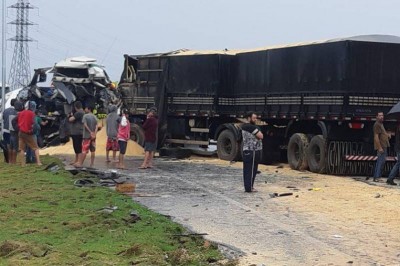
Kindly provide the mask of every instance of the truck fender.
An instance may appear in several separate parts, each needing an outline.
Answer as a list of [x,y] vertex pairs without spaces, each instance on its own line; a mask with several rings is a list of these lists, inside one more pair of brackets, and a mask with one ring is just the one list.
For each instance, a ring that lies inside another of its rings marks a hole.
[[[328,131],[326,125],[324,121],[318,121],[317,124],[321,131],[321,135],[325,138],[323,139],[327,139],[328,135]],[[288,134],[291,132],[292,127],[294,124],[295,120],[291,120],[287,125],[285,132],[285,138],[289,138],[292,136]],[[298,132],[292,132],[295,133],[300,133]]]
[[241,131],[239,125],[241,124],[226,123],[228,124],[223,124],[218,127],[215,133],[214,140],[217,140],[218,138],[218,137],[223,130],[227,129],[231,130],[234,134],[237,141],[239,141],[243,138],[242,137]]

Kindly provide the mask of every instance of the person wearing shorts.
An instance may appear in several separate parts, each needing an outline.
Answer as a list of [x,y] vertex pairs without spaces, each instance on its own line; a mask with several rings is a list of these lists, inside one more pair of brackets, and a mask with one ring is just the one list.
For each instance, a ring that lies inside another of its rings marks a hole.
[[122,111],[122,115],[120,124],[119,124],[117,137],[119,145],[119,151],[120,149],[118,168],[123,169],[125,169],[124,158],[127,148],[128,141],[130,138],[130,123],[128,119],[128,109],[127,111],[126,109]]
[[71,137],[72,139],[75,156],[75,161],[71,164],[73,165],[77,163],[78,163],[80,154],[82,153],[83,131],[83,125],[82,120],[85,113],[83,109],[82,108],[82,103],[79,101],[75,101],[74,106],[75,112],[70,114],[68,120],[71,126],[70,133],[71,131]]
[[74,164],[77,167],[82,167],[83,164],[86,158],[87,154],[90,150],[91,156],[91,160],[90,167],[93,167],[95,158],[96,144],[96,137],[98,129],[97,120],[96,116],[92,113],[93,107],[89,106],[88,106],[84,109],[85,113],[85,114],[82,119],[83,125],[83,131],[82,138],[83,136],[82,147],[82,153],[80,154],[78,163]]
[[117,137],[118,133],[120,118],[120,117],[117,112],[119,108],[115,105],[110,105],[109,108],[109,112],[106,119],[107,142],[106,147],[106,162],[110,162],[109,155],[110,151],[113,151],[113,160],[116,161],[116,154],[119,149],[118,141]]
[[143,128],[145,132],[145,143],[144,147],[145,151],[145,156],[144,161],[140,167],[139,168],[139,169],[143,169],[152,168],[153,166],[153,160],[154,156],[157,146],[157,138],[158,120],[156,117],[156,110],[157,109],[153,108],[148,112],[147,118],[144,124],[143,123]]
[[21,165],[24,166],[27,164],[24,158],[25,152],[25,147],[29,147],[34,152],[37,165],[42,165],[39,154],[39,149],[34,135],[33,126],[35,122],[35,114],[32,110],[37,108],[35,102],[31,101],[27,103],[27,108],[18,114],[19,139],[19,145],[21,161]]

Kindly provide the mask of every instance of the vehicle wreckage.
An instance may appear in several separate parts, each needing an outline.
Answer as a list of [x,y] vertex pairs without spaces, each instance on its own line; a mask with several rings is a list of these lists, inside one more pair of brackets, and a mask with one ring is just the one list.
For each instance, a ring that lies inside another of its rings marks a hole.
[[[31,83],[27,86],[20,89],[16,92],[12,92],[14,96],[9,96],[6,107],[10,105],[11,98],[16,97],[20,101],[24,103],[27,101],[35,101],[37,105],[37,109],[42,119],[49,121],[48,125],[42,127],[41,131],[43,135],[44,145],[49,146],[57,145],[68,141],[68,136],[67,115],[73,111],[72,104],[76,101],[81,101],[84,106],[93,106],[96,114],[99,115],[106,114],[108,105],[113,104],[120,105],[120,99],[113,83],[112,83],[103,66],[99,65],[95,59],[84,57],[69,58],[55,64],[53,67],[41,68],[35,70]],[[51,79],[47,78],[52,75]]]

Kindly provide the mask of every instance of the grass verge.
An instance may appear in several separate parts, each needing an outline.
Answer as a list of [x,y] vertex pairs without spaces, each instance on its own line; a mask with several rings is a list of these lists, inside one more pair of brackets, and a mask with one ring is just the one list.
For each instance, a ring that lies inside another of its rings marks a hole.
[[[68,172],[61,170],[54,174],[32,164],[24,168],[0,163],[0,265],[210,265],[221,265],[218,261],[223,258],[215,246],[198,237],[176,236],[186,233],[182,227],[163,216],[155,213],[134,202],[128,197],[102,187],[88,188],[78,188],[73,185],[74,177]],[[134,223],[129,222],[130,213],[133,209],[137,212],[142,219]],[[111,213],[104,213],[99,210],[106,206],[118,206],[117,210]],[[54,162],[61,163],[57,160],[48,156],[43,156],[43,162],[47,164]]]

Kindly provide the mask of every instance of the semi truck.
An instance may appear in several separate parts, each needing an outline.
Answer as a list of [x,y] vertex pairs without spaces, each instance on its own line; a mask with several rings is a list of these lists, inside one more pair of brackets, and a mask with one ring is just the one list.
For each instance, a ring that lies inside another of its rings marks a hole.
[[[372,129],[377,112],[386,112],[400,100],[400,37],[384,35],[364,35],[323,41],[268,47],[251,50],[200,51],[186,50],[143,55],[124,55],[124,68],[118,88],[122,98],[122,106],[131,110],[132,138],[140,144],[145,140],[141,124],[146,120],[146,111],[151,107],[157,107],[160,124],[158,133],[159,147],[182,147],[190,145],[206,148],[213,143],[217,142],[217,154],[220,159],[232,161],[241,159],[241,132],[240,127],[247,112],[255,112],[259,119],[259,126],[264,133],[263,148],[263,159],[267,162],[287,160],[292,169],[341,175],[368,175],[372,173],[376,156],[373,146],[373,136]],[[397,121],[387,121],[384,126],[390,131],[395,129]],[[390,168],[392,162],[387,162],[386,171]]]

